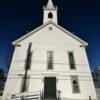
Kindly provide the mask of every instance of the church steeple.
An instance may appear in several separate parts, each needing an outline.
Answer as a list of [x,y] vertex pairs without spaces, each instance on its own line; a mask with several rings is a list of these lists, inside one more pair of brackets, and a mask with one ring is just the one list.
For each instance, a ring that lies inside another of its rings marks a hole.
[[57,16],[57,7],[55,7],[52,1],[53,0],[48,0],[48,2],[46,6],[44,6],[44,16],[43,23],[45,24],[47,22],[51,21],[57,24],[58,23]]

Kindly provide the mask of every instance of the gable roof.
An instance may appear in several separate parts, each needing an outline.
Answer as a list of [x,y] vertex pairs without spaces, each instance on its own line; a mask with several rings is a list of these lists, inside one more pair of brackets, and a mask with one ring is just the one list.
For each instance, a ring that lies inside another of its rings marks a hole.
[[58,28],[67,34],[75,39],[81,43],[82,43],[82,46],[87,46],[88,44],[88,43],[78,37],[69,31],[60,26],[56,24],[51,21],[49,21],[49,22],[44,24],[37,28],[28,33],[16,40],[17,41],[12,42],[13,45],[16,45],[23,40],[27,38],[38,31],[50,24],[51,24]]

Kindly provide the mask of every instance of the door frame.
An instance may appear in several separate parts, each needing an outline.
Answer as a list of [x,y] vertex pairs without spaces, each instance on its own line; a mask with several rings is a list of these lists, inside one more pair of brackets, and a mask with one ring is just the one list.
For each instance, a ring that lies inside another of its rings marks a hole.
[[44,97],[45,93],[44,95],[45,87],[45,79],[48,78],[55,78],[56,84],[55,83],[56,87],[56,97],[54,98],[57,98],[57,77],[55,76],[46,76],[44,77],[44,81],[43,94]]

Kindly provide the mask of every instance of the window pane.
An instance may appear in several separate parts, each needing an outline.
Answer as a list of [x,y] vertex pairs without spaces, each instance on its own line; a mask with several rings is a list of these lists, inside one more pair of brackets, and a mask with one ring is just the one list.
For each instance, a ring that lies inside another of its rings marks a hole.
[[69,52],[69,59],[70,69],[75,69],[75,65],[73,52]]
[[48,69],[53,69],[53,51],[48,51],[47,54],[48,52],[47,56],[48,58],[47,57],[48,61]]
[[71,76],[72,80],[72,87],[73,93],[79,93],[80,91],[79,87],[78,78],[77,76]]

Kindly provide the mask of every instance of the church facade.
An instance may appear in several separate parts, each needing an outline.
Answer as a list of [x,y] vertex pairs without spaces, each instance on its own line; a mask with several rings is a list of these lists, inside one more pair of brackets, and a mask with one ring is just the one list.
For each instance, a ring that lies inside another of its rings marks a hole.
[[58,21],[57,14],[58,8],[54,6],[52,0],[48,0],[48,1],[47,5],[43,7],[44,12],[43,21],[43,25],[30,32],[13,42],[13,44],[15,47],[15,49],[12,60],[8,76],[4,91],[2,100],[49,100],[47,99],[54,100],[97,100],[94,86],[88,61],[85,48],[87,47],[88,43],[84,41],[67,30],[58,25]]

